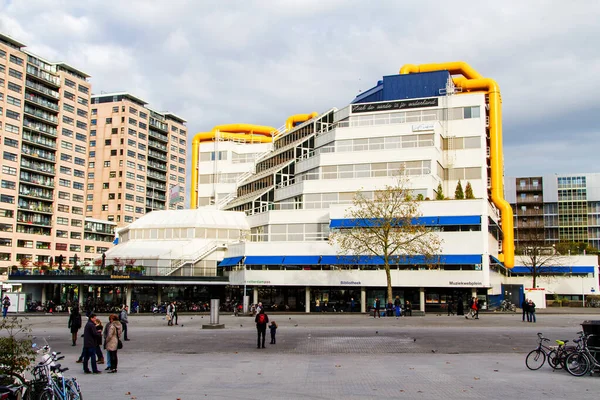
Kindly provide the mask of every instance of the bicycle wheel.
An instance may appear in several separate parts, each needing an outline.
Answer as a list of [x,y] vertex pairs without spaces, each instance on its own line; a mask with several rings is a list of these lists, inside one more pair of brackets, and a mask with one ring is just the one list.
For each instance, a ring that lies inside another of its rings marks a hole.
[[44,389],[39,395],[38,399],[41,400],[55,400],[56,398],[53,390],[51,389]]
[[67,396],[66,398],[70,400],[82,400],[83,398],[80,388],[76,381],[73,379],[68,379],[66,382],[66,392]]
[[541,349],[537,349],[531,351],[526,358],[526,366],[531,370],[537,370],[542,367],[546,360],[546,354]]
[[547,360],[549,365],[554,369],[561,369],[563,368],[562,363],[563,351],[559,352],[556,350],[551,350],[547,355]]
[[583,376],[588,372],[592,365],[589,359],[585,353],[581,352],[575,352],[577,353],[572,353],[566,358],[565,363],[566,368],[569,373],[574,376]]

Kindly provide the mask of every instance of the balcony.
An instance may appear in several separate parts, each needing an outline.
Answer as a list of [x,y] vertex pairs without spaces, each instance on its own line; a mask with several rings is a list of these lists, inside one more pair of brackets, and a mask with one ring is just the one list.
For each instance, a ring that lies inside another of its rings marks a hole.
[[56,87],[60,87],[60,79],[44,71],[41,71],[37,68],[30,65],[27,65],[26,71],[28,76],[33,76],[40,80],[44,82],[52,85]]
[[149,120],[149,125],[155,128],[163,131],[167,133],[168,133],[168,125],[156,119],[151,117]]
[[148,146],[151,147],[153,147],[163,151],[166,152],[168,151],[166,146],[157,142],[150,140],[148,142]]
[[531,196],[528,196],[524,197],[517,197],[516,200],[517,204],[530,204],[543,203],[543,199],[541,196],[535,197]]
[[163,181],[166,181],[166,174],[162,174],[152,171],[147,171],[147,176],[149,177]]
[[24,98],[25,102],[35,103],[36,105],[46,109],[49,110],[58,112],[59,108],[58,104],[49,101],[41,97],[36,96],[30,93],[25,93]]
[[166,186],[165,184],[161,184],[150,181],[147,183],[147,187],[150,188],[159,190],[164,191],[166,191]]
[[[54,180],[55,179],[40,175],[34,175],[24,172],[23,171],[20,177],[20,182],[26,182],[33,185],[45,187],[54,188]],[[32,176],[26,176],[30,174]]]
[[49,89],[44,86],[29,80],[26,80],[26,87],[35,91],[39,93],[53,98],[58,100],[60,97],[59,93],[57,91]]
[[55,150],[57,146],[55,140],[47,139],[46,137],[39,135],[31,135],[33,134],[26,132],[28,131],[24,131],[23,134],[23,141],[26,142],[47,147],[47,148]]
[[56,171],[55,167],[51,164],[39,163],[35,163],[21,157],[21,165],[22,169],[30,170],[50,175],[55,175]]
[[146,193],[146,197],[148,198],[155,199],[159,200],[166,201],[166,196],[163,194],[156,193],[156,192],[149,191]]
[[45,122],[47,122],[51,123],[55,125],[58,125],[58,119],[56,116],[49,113],[45,111],[34,108],[27,105],[25,105],[24,109],[24,113],[35,118],[40,119]]
[[51,226],[51,217],[44,217],[36,214],[32,214],[19,211],[17,217],[17,223],[32,225],[41,226]]
[[148,152],[148,156],[151,157],[166,161],[167,159],[166,155],[164,154],[149,150],[151,151]]
[[148,161],[147,163],[147,167],[150,168],[158,169],[159,170],[166,171],[167,169],[166,165],[160,163]]
[[528,184],[526,185],[517,185],[516,187],[516,191],[517,193],[521,192],[530,191],[537,191],[541,192],[543,190],[543,186],[541,184],[535,185]]
[[28,197],[36,199],[53,200],[53,192],[52,190],[36,188],[34,187],[31,188],[27,186],[20,185],[19,190],[19,196]]
[[21,149],[22,155],[35,158],[39,158],[55,163],[56,161],[56,157],[54,153],[51,153],[45,150],[36,148],[32,148],[24,144],[23,144]]
[[50,206],[40,202],[27,202],[25,201],[21,202],[20,200],[18,207],[20,210],[24,210],[39,213],[53,214],[53,208]]
[[158,140],[168,143],[168,137],[167,135],[163,135],[157,132],[150,130],[148,135]]
[[48,134],[55,137],[57,136],[57,129],[51,126],[49,126],[43,123],[32,121],[26,118],[25,118],[23,122],[23,126],[40,132]]

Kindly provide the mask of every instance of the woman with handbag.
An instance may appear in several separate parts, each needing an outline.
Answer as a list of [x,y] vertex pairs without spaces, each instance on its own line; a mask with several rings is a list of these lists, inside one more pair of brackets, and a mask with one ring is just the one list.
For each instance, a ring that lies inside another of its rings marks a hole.
[[122,348],[122,343],[120,339],[121,334],[123,329],[118,317],[116,314],[111,314],[109,318],[110,322],[110,326],[106,338],[106,349],[110,355],[110,369],[107,373],[117,373],[118,359],[117,353],[118,349]]

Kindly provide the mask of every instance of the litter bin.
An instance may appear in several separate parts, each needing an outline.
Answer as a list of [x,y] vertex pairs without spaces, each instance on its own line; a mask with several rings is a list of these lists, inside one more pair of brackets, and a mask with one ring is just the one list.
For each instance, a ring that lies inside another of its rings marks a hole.
[[596,360],[600,363],[600,320],[587,320],[581,324],[584,332],[586,335],[590,335],[587,342],[590,352],[595,356]]

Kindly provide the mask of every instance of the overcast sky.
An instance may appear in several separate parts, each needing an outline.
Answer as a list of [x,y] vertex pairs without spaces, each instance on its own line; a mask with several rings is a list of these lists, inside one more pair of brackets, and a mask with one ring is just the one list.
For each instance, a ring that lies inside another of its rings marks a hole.
[[505,172],[508,177],[559,173],[598,172],[596,165],[600,128],[600,46],[600,2],[594,1],[439,1],[266,0],[262,1],[143,0],[0,0],[0,31],[28,45],[29,50],[51,61],[64,61],[92,75],[93,92],[127,91],[146,100],[151,108],[170,111],[187,119],[190,133],[209,130],[215,125],[227,123],[250,123],[280,127],[289,115],[345,107],[360,91],[372,87],[384,75],[396,74],[402,65],[465,60],[486,77],[494,78],[500,86],[503,100]]

